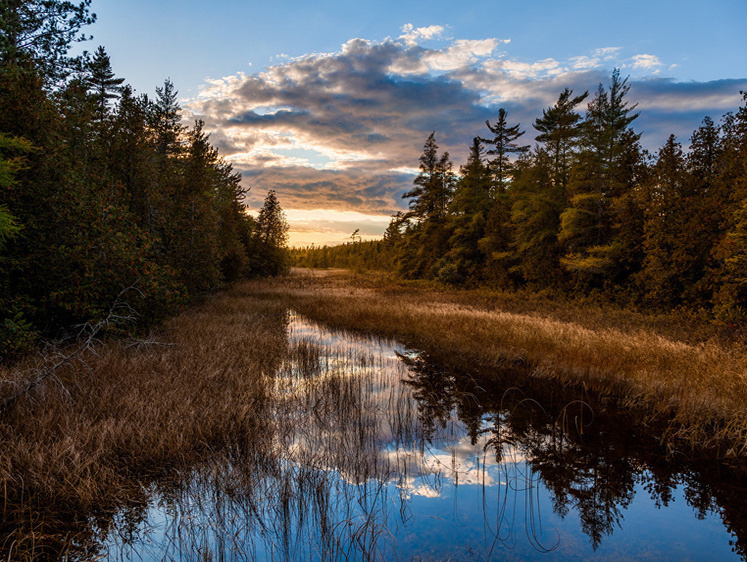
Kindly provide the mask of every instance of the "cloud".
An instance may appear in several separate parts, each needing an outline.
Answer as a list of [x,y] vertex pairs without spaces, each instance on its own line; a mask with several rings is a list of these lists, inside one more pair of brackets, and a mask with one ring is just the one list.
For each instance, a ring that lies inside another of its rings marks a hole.
[[380,41],[352,38],[337,51],[284,59],[260,72],[230,76],[207,82],[196,97],[183,103],[188,119],[203,118],[215,144],[243,175],[246,186],[251,187],[249,205],[259,206],[268,188],[276,190],[284,208],[356,211],[377,217],[386,216],[407,206],[401,195],[411,188],[425,138],[434,130],[441,149],[449,151],[456,166],[464,161],[472,137],[487,134],[484,123],[495,118],[500,107],[507,109],[510,123],[520,123],[527,142],[535,135],[531,125],[567,86],[577,92],[594,91],[599,83],[607,84],[613,66],[634,69],[629,100],[642,113],[633,126],[644,133],[642,143],[655,151],[671,132],[688,137],[707,113],[715,118],[740,105],[739,91],[747,89],[747,80],[725,80],[703,83],[679,83],[658,76],[666,64],[653,54],[639,54],[626,59],[620,47],[604,47],[567,59],[522,60],[501,51],[511,44],[508,39],[488,38],[478,40],[444,39],[444,26],[418,27],[406,24],[400,37]]
[[651,71],[658,73],[663,64],[656,55],[644,54],[639,54],[632,57],[633,62],[631,67],[635,70],[642,70]]
[[415,28],[410,22],[401,28],[403,34],[398,38],[404,41],[407,45],[412,46],[416,45],[423,40],[431,40],[440,37],[446,29],[442,26],[438,25],[433,25],[426,27]]

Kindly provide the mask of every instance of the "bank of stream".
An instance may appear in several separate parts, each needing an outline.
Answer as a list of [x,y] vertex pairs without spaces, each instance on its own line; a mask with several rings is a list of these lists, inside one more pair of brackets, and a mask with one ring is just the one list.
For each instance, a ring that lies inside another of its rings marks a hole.
[[[177,326],[171,329],[176,348],[126,351],[150,357],[139,367],[163,365],[164,373],[179,369],[187,396],[199,396],[195,384],[213,370],[209,357],[187,364],[183,356],[221,352],[234,360],[209,380],[234,388],[220,402],[237,401],[217,414],[232,431],[218,439],[204,435],[199,454],[177,456],[145,472],[134,471],[113,500],[69,513],[61,501],[46,501],[39,491],[27,505],[28,518],[13,508],[13,490],[6,487],[3,551],[10,558],[181,560],[241,559],[314,560],[436,560],[646,558],[667,559],[744,559],[747,551],[747,477],[739,465],[689,456],[662,442],[655,418],[643,424],[638,412],[574,387],[532,376],[531,368],[514,363],[498,367],[456,362],[389,338],[329,328],[302,315],[281,298],[252,298],[244,290],[217,297],[207,311],[189,313],[192,332],[221,321],[233,330],[263,329],[273,334],[271,338],[236,339],[233,346],[209,347],[209,338],[179,340]],[[165,421],[160,431],[174,434],[176,421]],[[240,387],[233,377],[253,379],[251,386]],[[32,495],[34,474],[23,474]],[[241,321],[250,306],[255,322]],[[216,410],[217,406],[205,401],[195,407]],[[196,410],[195,424],[209,413]],[[186,348],[202,342],[204,350]]]

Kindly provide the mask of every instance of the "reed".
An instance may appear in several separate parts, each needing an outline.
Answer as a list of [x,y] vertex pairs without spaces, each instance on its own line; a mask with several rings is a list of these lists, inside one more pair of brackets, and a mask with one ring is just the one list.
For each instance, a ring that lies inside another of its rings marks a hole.
[[[336,327],[359,330],[397,339],[452,364],[477,364],[494,368],[516,362],[530,365],[532,376],[558,380],[616,400],[646,413],[642,421],[665,418],[671,422],[661,438],[672,448],[686,448],[728,458],[743,458],[747,452],[747,353],[742,346],[716,337],[697,338],[699,324],[652,317],[654,326],[666,325],[669,329],[647,328],[644,314],[615,312],[615,322],[603,317],[595,304],[588,315],[581,306],[571,313],[554,310],[545,315],[541,311],[515,312],[501,310],[498,302],[487,303],[476,293],[475,305],[467,305],[468,294],[392,285],[381,280],[365,282],[358,276],[336,272],[330,275],[297,273],[294,279],[273,284],[244,284],[233,290],[239,295],[282,300],[308,317]],[[669,324],[681,324],[675,330]]]
[[[75,517],[87,522],[92,514],[112,513],[122,505],[143,496],[142,483],[173,471],[190,468],[215,454],[266,446],[267,436],[262,427],[266,387],[265,374],[281,361],[286,340],[281,321],[287,314],[280,306],[220,295],[168,322],[152,344],[141,347],[122,341],[93,346],[37,388],[18,399],[0,417],[0,489],[3,494],[0,551],[12,558],[54,557],[75,542],[85,542],[85,537],[74,537],[79,530]],[[0,380],[11,381],[25,376],[41,360],[30,360],[0,373]],[[54,520],[54,512],[68,519],[71,536],[60,535],[61,522]]]

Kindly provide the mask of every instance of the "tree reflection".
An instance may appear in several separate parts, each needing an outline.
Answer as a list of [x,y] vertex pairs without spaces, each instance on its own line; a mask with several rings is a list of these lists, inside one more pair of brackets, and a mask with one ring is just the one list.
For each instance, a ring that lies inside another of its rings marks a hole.
[[[490,433],[487,445],[497,462],[505,462],[505,450],[518,450],[528,465],[526,477],[527,491],[532,488],[531,477],[535,475],[549,492],[554,512],[563,519],[573,512],[578,513],[582,529],[594,550],[624,522],[623,512],[635,498],[637,484],[646,490],[655,506],[660,509],[669,505],[678,486],[683,486],[684,496],[699,518],[718,512],[737,539],[732,545],[735,552],[744,557],[746,518],[734,498],[718,486],[704,483],[703,470],[695,461],[667,459],[667,454],[650,435],[642,434],[634,414],[571,389],[531,378],[528,372],[491,373],[489,378],[451,371],[431,360],[427,354],[401,357],[411,370],[411,375],[405,382],[413,388],[413,396],[418,402],[418,414],[424,427],[444,427],[450,416],[457,416],[467,429],[473,444],[481,434]],[[729,489],[729,485],[718,477],[717,482]]]

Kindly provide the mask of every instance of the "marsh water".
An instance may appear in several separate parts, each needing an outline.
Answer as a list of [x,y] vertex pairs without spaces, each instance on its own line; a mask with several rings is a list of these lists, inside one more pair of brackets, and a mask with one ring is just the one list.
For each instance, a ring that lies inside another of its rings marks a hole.
[[97,553],[113,560],[443,560],[641,558],[683,560],[744,558],[746,498],[743,478],[721,466],[695,465],[685,454],[664,450],[641,430],[636,416],[559,386],[537,381],[521,370],[481,373],[465,365],[456,372],[442,367],[423,354],[390,341],[329,330],[290,311],[283,318],[287,336],[286,354],[266,374],[270,408],[262,414],[265,430],[255,443],[238,445],[235,452],[208,461],[188,473],[175,475],[147,489],[147,500],[119,512],[100,535]]

